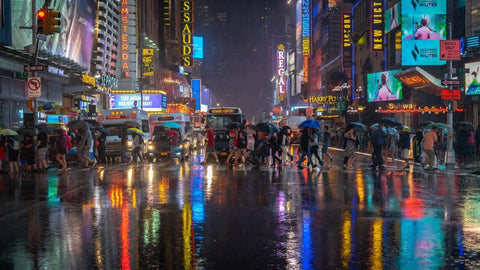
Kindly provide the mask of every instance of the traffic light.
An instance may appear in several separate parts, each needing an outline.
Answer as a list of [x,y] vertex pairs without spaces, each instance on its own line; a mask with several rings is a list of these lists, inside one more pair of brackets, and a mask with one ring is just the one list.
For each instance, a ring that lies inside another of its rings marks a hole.
[[47,13],[47,23],[46,34],[49,34],[60,33],[60,12],[57,12],[53,10],[49,9]]
[[60,12],[57,12],[51,9],[40,9],[37,13],[37,32],[40,34],[48,35],[61,32],[60,31]]
[[45,9],[41,9],[37,11],[37,33],[44,34],[45,30],[46,20],[47,14],[47,10]]

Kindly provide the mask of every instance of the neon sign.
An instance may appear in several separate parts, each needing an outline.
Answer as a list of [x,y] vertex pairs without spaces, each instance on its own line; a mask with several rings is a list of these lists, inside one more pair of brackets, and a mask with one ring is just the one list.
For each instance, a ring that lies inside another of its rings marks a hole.
[[384,44],[384,32],[385,28],[384,23],[384,13],[383,0],[373,0],[371,4],[371,33],[370,38],[371,36],[371,52],[382,52]]
[[286,66],[285,47],[283,44],[279,44],[277,48],[277,87],[278,93],[281,97],[281,95],[285,95],[286,91],[285,72]]
[[343,36],[342,34],[342,63],[343,69],[345,69],[352,68],[353,58],[352,44],[349,40],[349,36],[351,31],[351,27],[352,17],[351,13],[344,13],[346,12],[342,13],[342,24],[341,22]]
[[128,36],[129,20],[129,15],[130,13],[128,0],[122,0],[121,5],[120,11],[121,17],[120,24],[121,22],[121,34],[120,38],[121,44],[121,60],[122,78],[130,78],[129,56],[129,40]]
[[310,54],[310,4],[310,0],[303,0],[302,3],[302,55],[305,56],[309,56]]
[[193,66],[193,1],[188,0],[184,0],[180,2],[181,6],[180,13],[181,14],[180,18],[181,22],[182,40],[181,45],[182,43],[182,62],[184,67],[189,67]]

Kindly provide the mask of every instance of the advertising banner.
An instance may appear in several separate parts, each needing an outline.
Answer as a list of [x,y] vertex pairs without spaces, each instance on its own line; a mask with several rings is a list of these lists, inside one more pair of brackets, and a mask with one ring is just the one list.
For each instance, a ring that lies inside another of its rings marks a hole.
[[352,68],[353,60],[353,48],[349,38],[349,36],[351,33],[352,18],[352,14],[351,13],[343,12],[341,17],[342,37],[342,65],[343,69],[347,69]]
[[465,73],[465,83],[466,95],[480,95],[480,81],[477,77],[480,70],[480,62],[474,62],[470,63],[466,63],[465,65],[465,69],[469,68],[469,73]]
[[401,21],[401,12],[400,7],[401,9],[401,2],[398,2],[393,6],[389,9],[387,11],[385,14],[385,33],[389,32],[393,29],[400,25]]
[[195,103],[195,111],[196,111],[200,110],[201,98],[201,92],[200,94],[201,88],[201,80],[199,79],[192,79],[191,81],[192,93],[192,97],[195,98],[196,102]]
[[447,35],[446,26],[446,0],[422,0],[410,1],[402,0],[401,4],[402,14],[402,65],[445,65],[445,61],[440,60],[440,40],[445,40]]
[[182,34],[181,35],[181,43],[182,51],[181,49],[182,65],[185,67],[189,67],[193,66],[193,21],[194,19],[193,14],[193,9],[194,5],[192,0],[180,0],[180,26]]
[[196,59],[203,59],[204,54],[203,52],[204,50],[203,45],[204,47],[203,37],[197,36],[193,36],[193,58]]
[[152,49],[143,49],[143,60],[142,58],[143,66],[143,76],[152,76],[154,75],[154,71],[153,60],[154,50]]
[[371,12],[370,21],[371,25],[370,29],[371,29],[370,37],[371,51],[374,52],[382,52],[384,47],[384,30],[385,26],[384,17],[384,0],[371,0]]
[[402,100],[402,84],[399,80],[394,77],[394,73],[395,74],[402,71],[400,69],[394,70],[382,72],[374,73],[367,74],[367,102],[387,101]]
[[[142,98],[140,94],[110,94],[110,108],[115,109],[126,109],[135,107],[134,103],[136,100],[138,105]],[[143,94],[143,109],[147,111],[166,111],[167,105],[166,95],[162,94]]]

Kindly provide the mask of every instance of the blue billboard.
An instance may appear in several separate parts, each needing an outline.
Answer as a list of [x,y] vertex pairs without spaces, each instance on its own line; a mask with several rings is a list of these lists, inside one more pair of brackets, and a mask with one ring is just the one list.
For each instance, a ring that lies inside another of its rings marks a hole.
[[402,30],[402,65],[406,66],[419,65],[445,65],[446,61],[440,60],[440,40],[446,40],[447,36],[446,0],[418,0],[412,1],[402,0],[401,4],[402,14],[401,28]]
[[198,59],[203,59],[203,37],[197,36],[193,36],[193,58]]
[[[140,107],[139,104],[142,97],[139,92],[138,94],[110,94],[110,109],[126,109],[133,108],[136,100],[137,102],[137,107]],[[143,109],[147,111],[166,111],[167,107],[167,102],[166,95],[162,94],[143,94]]]
[[195,98],[196,102],[195,103],[195,110],[198,111],[200,110],[201,95],[200,90],[201,92],[201,80],[199,79],[192,79],[191,81],[192,93],[192,97]]

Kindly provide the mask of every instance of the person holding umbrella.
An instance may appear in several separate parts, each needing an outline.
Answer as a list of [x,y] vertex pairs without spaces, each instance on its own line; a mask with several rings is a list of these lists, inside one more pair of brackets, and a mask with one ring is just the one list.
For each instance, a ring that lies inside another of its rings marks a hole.
[[98,130],[99,134],[100,133],[97,139],[98,143],[97,149],[98,153],[99,163],[105,165],[106,165],[107,161],[106,160],[106,138],[107,134],[106,133],[101,131],[102,130]]
[[384,124],[380,122],[379,124],[379,128],[373,131],[372,136],[372,143],[374,150],[372,154],[373,165],[372,166],[372,170],[376,170],[378,166],[378,169],[383,170],[384,168],[383,164],[384,162],[382,154],[382,149],[384,145],[387,138],[387,135],[384,130]]
[[430,171],[436,170],[435,165],[435,150],[434,148],[437,141],[437,131],[438,127],[436,126],[432,126],[432,129],[425,134],[424,139],[424,151],[426,152],[427,156],[423,163],[422,164],[424,168]]
[[96,161],[92,160],[90,156],[90,152],[93,146],[93,138],[90,129],[82,129],[84,128],[80,129],[81,136],[81,140],[79,144],[79,153],[83,162],[83,168],[88,168],[91,166],[93,167],[96,163]]
[[404,160],[406,164],[404,168],[405,169],[409,169],[409,152],[411,143],[410,142],[410,131],[405,129],[400,130],[399,147],[401,150],[401,156]]

